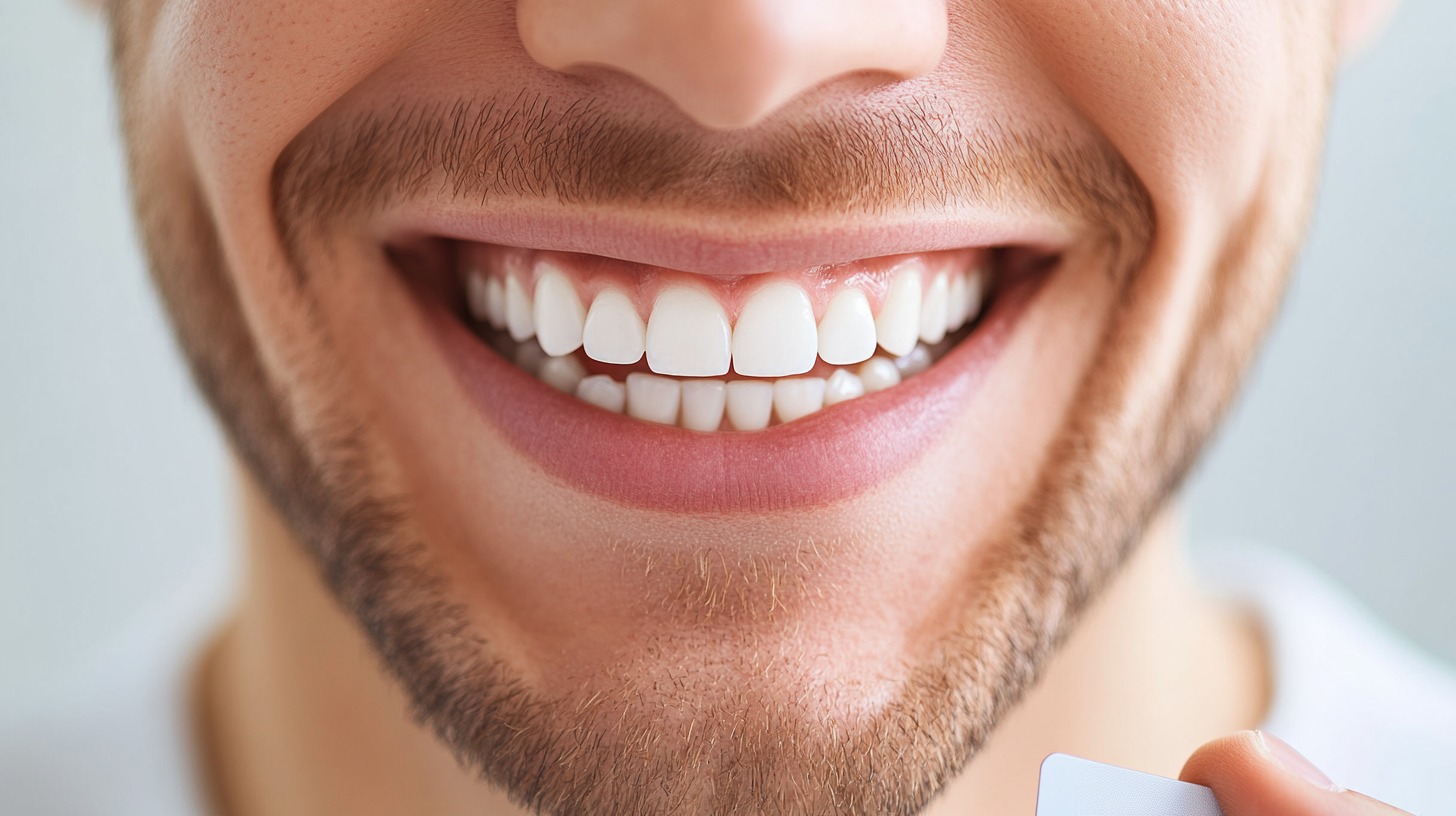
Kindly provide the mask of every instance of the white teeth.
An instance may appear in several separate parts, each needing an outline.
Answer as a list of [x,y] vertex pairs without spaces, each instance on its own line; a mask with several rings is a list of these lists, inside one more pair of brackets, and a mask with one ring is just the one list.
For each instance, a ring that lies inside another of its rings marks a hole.
[[726,398],[726,383],[720,380],[687,380],[682,383],[681,423],[683,427],[698,431],[716,431],[720,427],[724,413]]
[[824,378],[781,378],[774,383],[774,408],[781,422],[791,422],[820,410],[824,406],[825,384]]
[[535,335],[533,305],[530,297],[515,277],[507,277],[505,286],[506,321],[511,338],[519,343]]
[[981,299],[986,291],[986,278],[979,269],[967,275],[957,275],[957,280],[962,282],[962,291],[955,291],[953,286],[951,293],[951,307],[957,320],[956,329],[981,316]]
[[827,379],[824,391],[823,403],[826,407],[865,395],[865,391],[863,383],[857,375],[845,369],[838,369]]
[[830,302],[818,327],[818,340],[819,356],[827,363],[838,365],[849,365],[868,359],[874,352],[876,345],[876,326],[867,298],[860,290],[847,288],[840,291]]
[[680,376],[721,376],[729,371],[731,351],[731,332],[726,314],[715,298],[705,291],[684,286],[674,286],[663,291],[656,300],[646,329],[646,354],[649,367],[656,373]]
[[859,367],[858,374],[866,393],[874,393],[897,385],[901,380],[901,375],[892,361],[884,357],[876,356],[865,362]]
[[[984,269],[930,275],[925,261],[914,257],[897,265],[876,315],[864,290],[843,285],[824,307],[822,320],[814,319],[815,302],[801,285],[784,281],[769,282],[752,291],[731,326],[725,309],[708,289],[690,285],[669,285],[658,294],[645,323],[628,291],[604,287],[586,309],[567,270],[549,259],[526,256],[504,258],[495,277],[472,267],[464,271],[465,298],[470,318],[500,330],[482,335],[490,345],[545,384],[603,409],[643,420],[707,433],[726,427],[747,432],[800,419],[824,408],[887,389],[930,368],[949,336],[980,316],[987,278]],[[644,359],[652,373],[632,372],[622,381],[603,374],[588,376],[578,349],[591,359],[615,365],[633,365]],[[805,376],[821,359],[834,368],[827,378]],[[750,379],[715,380],[731,370]],[[536,280],[533,294],[521,282]]]
[[731,356],[734,370],[741,375],[763,377],[781,377],[805,373],[814,366],[818,352],[817,329],[815,324],[812,303],[802,288],[788,283],[774,283],[759,288],[748,300],[742,309],[733,330]]
[[577,385],[576,394],[578,398],[604,409],[616,413],[622,413],[626,403],[626,389],[624,385],[614,380],[609,375],[593,375],[585,378]]
[[942,341],[947,333],[948,303],[948,278],[943,272],[935,276],[925,292],[920,313],[920,339],[932,346]]
[[537,339],[543,350],[553,358],[569,354],[582,346],[584,311],[574,286],[564,272],[549,261],[539,260],[536,267],[540,274],[536,284],[533,315]]
[[767,427],[771,417],[774,398],[774,388],[771,383],[763,381],[737,380],[726,383],[726,412],[729,423],[734,429],[744,431],[759,430]]
[[638,372],[627,375],[626,383],[626,412],[634,418],[669,425],[676,424],[681,396],[681,386],[677,380]]
[[961,274],[952,275],[949,285],[947,297],[947,332],[955,332],[963,326],[967,317],[967,308],[969,304],[969,291],[965,275]]
[[503,284],[497,277],[491,277],[484,283],[484,309],[486,318],[492,327],[498,331],[507,328],[505,297]]
[[900,373],[902,379],[928,370],[933,362],[929,350],[923,345],[917,345],[911,352],[894,360],[894,366]]
[[544,383],[564,393],[574,394],[586,373],[580,361],[574,356],[550,357],[541,362],[537,377]]
[[880,346],[893,355],[899,356],[907,353],[915,346],[920,334],[921,302],[921,281],[923,274],[923,262],[907,262],[892,280],[876,321],[877,338]]
[[588,357],[601,362],[617,364],[634,364],[644,356],[646,329],[633,304],[626,294],[616,289],[605,289],[596,296],[586,316],[583,333],[584,348]]

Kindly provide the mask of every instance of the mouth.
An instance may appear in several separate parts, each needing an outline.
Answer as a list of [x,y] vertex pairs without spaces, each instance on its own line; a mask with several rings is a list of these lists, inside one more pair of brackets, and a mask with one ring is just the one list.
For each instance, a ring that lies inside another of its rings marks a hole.
[[412,290],[466,394],[517,451],[572,487],[627,505],[679,512],[755,512],[829,503],[869,488],[913,462],[988,374],[1018,319],[1062,259],[1056,252],[1019,246],[973,247],[876,257],[835,264],[742,275],[703,275],[596,255],[433,237],[387,248],[389,256]]

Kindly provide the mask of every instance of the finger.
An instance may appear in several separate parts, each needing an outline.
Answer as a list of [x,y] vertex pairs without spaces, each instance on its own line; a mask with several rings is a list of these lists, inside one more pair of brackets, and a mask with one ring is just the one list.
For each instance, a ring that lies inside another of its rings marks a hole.
[[1277,737],[1258,731],[1245,731],[1207,743],[1196,751],[1183,768],[1179,779],[1211,787],[1225,816],[1395,816],[1406,812],[1357,793],[1340,788],[1307,759]]

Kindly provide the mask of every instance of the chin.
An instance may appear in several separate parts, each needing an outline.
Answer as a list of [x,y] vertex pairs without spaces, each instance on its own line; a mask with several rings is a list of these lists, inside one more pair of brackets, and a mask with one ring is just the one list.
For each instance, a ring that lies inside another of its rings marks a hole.
[[[390,668],[410,691],[421,717],[482,773],[544,809],[566,812],[914,812],[977,751],[998,718],[1029,683],[1066,622],[1121,556],[1096,542],[1129,540],[1141,509],[1086,523],[1067,519],[1069,486],[1046,476],[1083,467],[1055,444],[1079,412],[1129,271],[1102,241],[1070,237],[1055,243],[1015,225],[993,243],[913,250],[923,233],[884,233],[860,246],[833,232],[773,249],[772,256],[849,257],[772,272],[756,268],[739,243],[692,270],[676,255],[687,239],[643,240],[628,228],[585,236],[557,225],[538,248],[504,243],[511,236],[474,234],[451,219],[390,212],[369,228],[326,237],[325,264],[303,265],[335,392],[349,395],[351,453],[328,461],[364,463],[376,513],[346,511],[353,518],[387,517],[329,559],[336,591],[363,615]],[[842,352],[824,325],[846,299],[862,307]],[[1064,537],[1092,526],[1096,538],[1070,544]],[[343,402],[310,414],[337,418]]]

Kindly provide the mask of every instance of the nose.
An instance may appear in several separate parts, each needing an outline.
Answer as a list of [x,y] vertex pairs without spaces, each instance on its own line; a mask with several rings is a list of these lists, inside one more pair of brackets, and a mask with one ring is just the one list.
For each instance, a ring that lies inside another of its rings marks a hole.
[[517,25],[527,52],[542,65],[561,72],[589,66],[605,67],[629,75],[666,95],[685,113],[708,128],[741,128],[755,124],[801,93],[837,77],[856,74],[886,83],[926,74],[937,66],[945,49],[948,23],[945,0],[518,0]]

